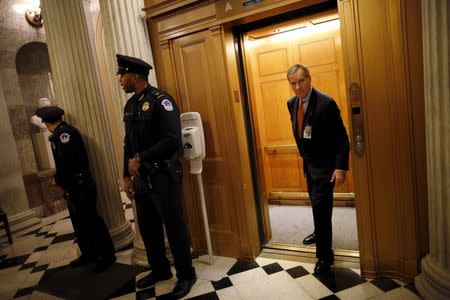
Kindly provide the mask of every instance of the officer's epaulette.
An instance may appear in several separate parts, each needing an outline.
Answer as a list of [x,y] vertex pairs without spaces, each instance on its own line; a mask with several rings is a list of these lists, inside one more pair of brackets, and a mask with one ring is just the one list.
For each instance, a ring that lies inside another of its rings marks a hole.
[[151,92],[151,95],[154,97],[156,97],[156,99],[159,99],[166,96],[157,90],[155,90]]

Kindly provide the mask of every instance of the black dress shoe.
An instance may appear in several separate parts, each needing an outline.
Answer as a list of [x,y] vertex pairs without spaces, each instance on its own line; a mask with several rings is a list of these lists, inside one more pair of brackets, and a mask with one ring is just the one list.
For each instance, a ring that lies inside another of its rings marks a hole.
[[315,274],[322,274],[329,271],[331,268],[334,262],[334,259],[330,260],[318,260],[315,266],[314,271]]
[[303,240],[303,244],[307,245],[316,243],[316,236],[314,231],[313,233],[309,235]]
[[97,260],[96,265],[94,269],[94,271],[99,273],[104,271],[114,263],[115,263],[116,259],[116,258],[115,254],[114,256],[106,258],[101,257],[98,259]]
[[90,262],[94,261],[91,257],[82,254],[81,256],[71,261],[69,264],[72,268],[78,267],[89,264]]
[[187,295],[190,291],[192,287],[195,283],[197,280],[197,278],[195,274],[194,277],[192,279],[188,280],[184,279],[185,280],[180,279],[177,283],[171,294],[172,297],[176,299],[182,298],[183,297]]
[[156,282],[171,279],[173,276],[172,272],[164,274],[161,275],[153,274],[153,272],[150,273],[136,282],[136,287],[140,289],[144,289],[154,285]]

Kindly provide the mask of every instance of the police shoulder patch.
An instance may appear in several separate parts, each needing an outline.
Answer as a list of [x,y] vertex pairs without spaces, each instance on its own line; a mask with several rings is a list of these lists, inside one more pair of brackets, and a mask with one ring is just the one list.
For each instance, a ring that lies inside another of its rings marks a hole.
[[171,111],[173,110],[173,106],[170,100],[166,99],[164,99],[161,103],[166,111]]
[[70,141],[70,135],[68,133],[64,133],[60,135],[60,140],[62,143],[66,143]]

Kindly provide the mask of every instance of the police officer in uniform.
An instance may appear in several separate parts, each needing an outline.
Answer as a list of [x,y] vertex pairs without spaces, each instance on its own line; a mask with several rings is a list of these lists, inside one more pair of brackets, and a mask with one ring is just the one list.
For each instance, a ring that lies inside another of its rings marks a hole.
[[175,102],[170,95],[148,84],[148,74],[152,66],[137,58],[117,54],[118,69],[117,73],[120,77],[120,83],[125,93],[135,93],[126,103],[124,111],[125,133],[124,158],[124,189],[128,197],[135,200],[138,224],[147,253],[148,261],[152,269],[151,273],[137,281],[136,286],[142,289],[150,286],[158,281],[170,279],[173,275],[165,251],[164,226],[173,256],[178,281],[171,295],[175,298],[181,298],[188,294],[197,278],[192,262],[189,237],[183,217],[181,197],[182,166],[178,158],[182,153],[181,128],[179,112]]
[[56,173],[53,182],[64,190],[64,196],[67,202],[69,212],[79,248],[81,252],[81,256],[69,263],[71,267],[78,267],[92,262],[96,262],[95,271],[99,272],[103,271],[116,261],[115,249],[107,228],[103,220],[98,214],[96,204],[96,187],[90,172],[87,153],[81,136],[78,130],[61,119],[64,113],[61,108],[53,106],[46,106],[36,110],[36,115],[42,119],[48,129],[52,134],[50,138],[51,145],[56,167]]

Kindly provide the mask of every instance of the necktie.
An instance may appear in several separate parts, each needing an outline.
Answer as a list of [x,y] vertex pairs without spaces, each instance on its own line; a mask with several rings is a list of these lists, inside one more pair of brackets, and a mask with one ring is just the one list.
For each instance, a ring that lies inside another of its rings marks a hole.
[[303,106],[304,108],[304,103],[300,98],[299,101],[301,103],[298,109],[297,116],[297,124],[298,134],[299,138],[302,138],[302,127],[304,115]]

